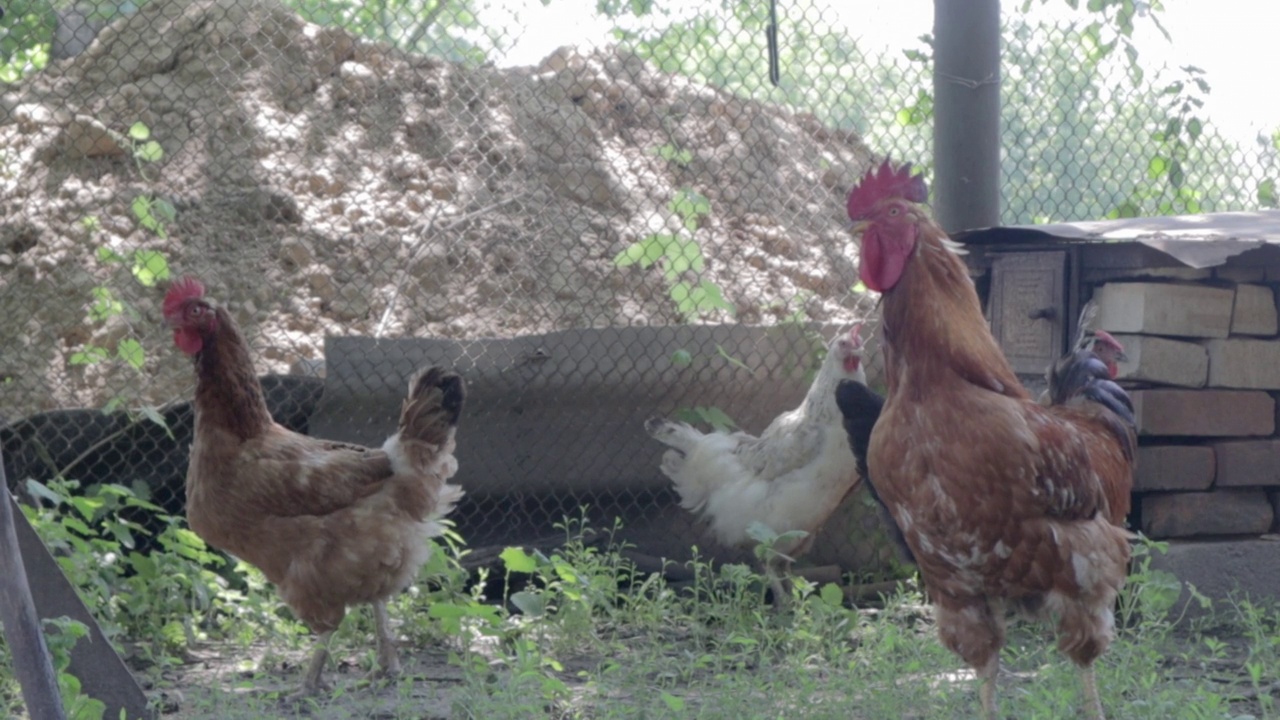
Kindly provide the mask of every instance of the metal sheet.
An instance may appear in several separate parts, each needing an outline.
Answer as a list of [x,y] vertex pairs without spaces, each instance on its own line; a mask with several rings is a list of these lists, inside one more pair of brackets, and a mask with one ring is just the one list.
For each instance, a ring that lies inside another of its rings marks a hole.
[[1161,252],[1192,268],[1216,267],[1247,251],[1268,245],[1280,245],[1280,210],[1159,217],[1153,217],[1038,225],[1001,226],[956,233],[956,239],[964,244],[986,245],[1040,242],[1053,239],[1092,242],[1137,242]]

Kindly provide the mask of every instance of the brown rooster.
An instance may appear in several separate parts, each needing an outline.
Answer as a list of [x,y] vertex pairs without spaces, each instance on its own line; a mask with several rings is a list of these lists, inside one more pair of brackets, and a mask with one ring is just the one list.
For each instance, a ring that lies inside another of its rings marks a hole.
[[429,539],[443,530],[437,522],[462,495],[460,488],[445,483],[457,470],[454,435],[466,392],[462,377],[433,367],[413,378],[402,411],[398,430],[379,450],[298,435],[275,423],[270,416],[243,337],[228,312],[207,299],[201,282],[185,277],[171,285],[162,308],[179,350],[193,357],[196,371],[195,432],[186,484],[188,521],[193,531],[209,543],[261,569],[296,615],[321,636],[298,695],[314,695],[321,689],[330,638],[343,619],[348,604],[372,603],[377,633],[377,666],[371,676],[394,676],[400,669],[386,611],[387,598],[408,586],[429,556]]
[[1007,609],[1056,620],[1059,648],[1081,668],[1087,712],[1094,718],[1104,717],[1092,665],[1114,637],[1113,604],[1126,576],[1130,534],[1119,526],[1128,510],[1133,470],[1134,437],[1131,404],[1096,355],[1081,355],[1064,369],[1066,401],[1048,408],[1035,402],[1021,385],[987,327],[975,289],[954,244],[920,206],[927,194],[922,178],[887,162],[864,177],[848,198],[848,214],[863,229],[860,274],[866,286],[881,293],[888,391],[884,409],[871,435],[868,453],[869,474],[904,534],[934,603],[941,642],[979,672],[984,716],[996,718],[995,689]]

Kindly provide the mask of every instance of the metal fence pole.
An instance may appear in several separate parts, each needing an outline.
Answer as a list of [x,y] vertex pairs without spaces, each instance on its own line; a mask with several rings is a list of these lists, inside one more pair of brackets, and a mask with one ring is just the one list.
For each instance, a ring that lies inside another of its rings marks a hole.
[[999,0],[935,0],[934,41],[934,140],[935,162],[934,206],[938,220],[948,232],[997,225],[1000,220],[1000,48],[1001,44]]

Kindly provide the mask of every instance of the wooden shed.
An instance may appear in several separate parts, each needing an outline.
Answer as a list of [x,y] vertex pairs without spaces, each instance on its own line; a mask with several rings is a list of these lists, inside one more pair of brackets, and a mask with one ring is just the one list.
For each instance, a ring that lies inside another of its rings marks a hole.
[[[1044,369],[1070,344],[1081,306],[1092,297],[1100,304],[1096,326],[1114,333],[1126,347],[1129,358],[1119,375],[1132,394],[1139,421],[1140,451],[1131,524],[1152,538],[1176,540],[1174,556],[1197,558],[1183,573],[1210,584],[1271,583],[1253,588],[1280,597],[1280,547],[1268,541],[1280,525],[1280,436],[1277,432],[1277,401],[1280,397],[1280,338],[1275,291],[1280,285],[1280,210],[987,228],[956,234],[969,251],[967,260],[997,340],[1028,387],[1042,386]],[[1260,574],[1259,561],[1274,565]]]

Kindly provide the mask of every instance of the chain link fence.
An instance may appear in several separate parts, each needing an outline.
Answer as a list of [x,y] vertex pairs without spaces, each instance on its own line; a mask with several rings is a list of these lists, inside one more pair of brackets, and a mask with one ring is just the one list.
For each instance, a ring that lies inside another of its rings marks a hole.
[[[420,361],[449,362],[486,379],[461,432],[506,427],[514,448],[529,429],[510,417],[532,384],[540,407],[564,411],[538,418],[539,456],[502,451],[502,435],[459,451],[464,485],[469,463],[507,480],[480,482],[454,516],[464,537],[488,543],[547,533],[585,502],[597,527],[620,515],[639,538],[672,537],[684,547],[708,541],[658,473],[660,445],[636,446],[644,410],[713,420],[719,410],[753,433],[802,395],[827,337],[861,319],[874,335],[874,300],[857,288],[856,248],[843,211],[846,189],[884,152],[930,165],[931,107],[928,17],[896,47],[835,3],[798,2],[779,9],[779,86],[768,82],[768,3],[531,2],[279,0],[176,0],[66,5],[26,0],[8,4],[0,36],[0,282],[0,436],[11,481],[66,477],[130,485],[179,514],[191,422],[192,367],[172,346],[158,311],[167,276],[195,273],[233,314],[251,341],[273,412],[287,426],[306,433],[331,394],[335,360],[357,367],[361,359],[329,357],[325,338],[370,338]],[[1124,215],[1248,209],[1275,204],[1276,139],[1238,148],[1217,133],[1200,110],[1205,80],[1194,69],[1138,77],[1118,53],[1100,55],[1089,23],[1049,24],[1013,12],[1005,20],[1005,219],[1014,223]],[[860,494],[838,513],[835,550],[814,560],[875,572],[891,563],[873,512]],[[367,360],[368,384],[344,392],[398,408],[404,373],[396,363]],[[579,24],[612,34],[607,46],[555,49],[521,61],[546,32],[577,41]],[[655,341],[613,332],[688,326],[707,331]],[[386,427],[339,404],[340,419],[357,435]],[[615,431],[619,442],[581,440]]]

